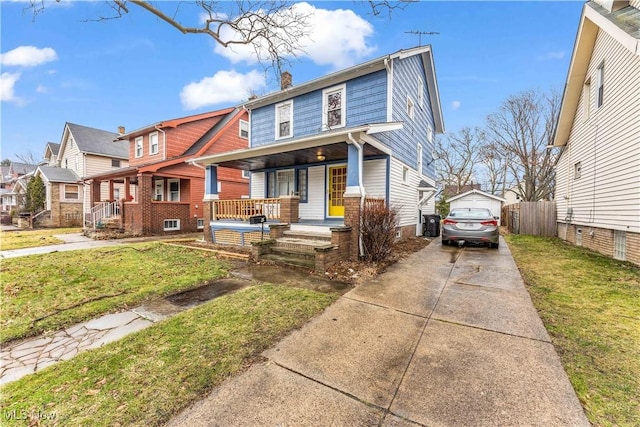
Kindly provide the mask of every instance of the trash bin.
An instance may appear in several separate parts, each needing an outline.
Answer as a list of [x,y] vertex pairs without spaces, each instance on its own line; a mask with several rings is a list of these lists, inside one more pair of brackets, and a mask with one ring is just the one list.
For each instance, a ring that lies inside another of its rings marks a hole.
[[440,222],[441,218],[440,215],[423,215],[424,220],[423,223],[423,235],[426,237],[436,237],[440,235]]

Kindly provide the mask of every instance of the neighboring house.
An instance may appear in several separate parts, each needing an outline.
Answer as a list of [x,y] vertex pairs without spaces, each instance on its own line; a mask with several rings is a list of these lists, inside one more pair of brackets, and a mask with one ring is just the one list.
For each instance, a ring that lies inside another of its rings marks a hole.
[[[39,225],[54,227],[71,226],[80,226],[88,218],[91,211],[91,204],[87,185],[83,183],[83,179],[88,176],[128,166],[128,159],[129,151],[128,142],[116,140],[119,134],[67,122],[64,127],[60,144],[48,143],[45,148],[45,159],[47,164],[39,167],[36,173],[41,176],[46,188],[46,208],[48,215],[41,216],[38,221]],[[105,185],[100,188],[102,194],[107,196],[112,189]],[[116,187],[116,191],[121,191],[120,187]]]
[[[225,225],[214,221],[218,219],[246,218],[250,213],[261,213],[281,223],[301,223],[350,227],[352,235],[349,257],[357,258],[361,208],[366,199],[376,199],[397,210],[399,222],[398,237],[418,236],[422,233],[422,214],[434,212],[435,174],[433,162],[434,134],[444,132],[444,127],[431,47],[425,46],[396,52],[296,86],[291,84],[291,74],[283,73],[280,91],[250,100],[243,106],[250,111],[250,148],[243,150],[198,158],[197,162],[207,167],[207,204],[213,211],[210,217],[212,230],[205,230],[210,240]],[[251,172],[251,202],[239,200],[236,208],[229,210],[229,203],[211,202],[219,198],[216,189],[218,169],[221,165]]]
[[[89,177],[87,181],[93,190],[90,197],[93,207],[91,224],[94,228],[109,222],[133,235],[167,234],[179,232],[193,232],[203,229],[203,205],[205,174],[203,167],[188,163],[191,158],[244,148],[248,147],[248,113],[240,108],[227,108],[221,110],[159,122],[117,137],[128,145],[130,163],[129,167]],[[221,197],[231,199],[249,196],[249,181],[240,170],[219,168],[217,190]],[[110,190],[106,196],[96,189],[106,185]],[[123,191],[114,191],[119,185]]]
[[19,210],[24,206],[26,186],[30,177],[32,176],[38,166],[16,162],[12,162],[7,166],[2,166],[2,175],[0,178],[0,192],[1,210],[9,213],[15,210]]
[[481,184],[474,184],[472,181],[471,184],[466,184],[461,186],[455,185],[445,185],[442,192],[442,196],[445,197],[447,201],[451,198],[457,195],[473,190],[481,190]]
[[556,171],[556,199],[559,237],[577,245],[584,246],[616,258],[640,264],[640,0],[626,1],[591,1],[584,4],[569,70],[553,145],[562,148]]
[[[502,206],[506,201],[506,199],[475,189],[470,191],[460,194],[449,199],[448,200],[450,204],[450,210],[458,208],[485,208],[490,210],[494,216],[499,218],[501,215],[501,210]],[[498,223],[500,226],[500,221],[498,218]]]

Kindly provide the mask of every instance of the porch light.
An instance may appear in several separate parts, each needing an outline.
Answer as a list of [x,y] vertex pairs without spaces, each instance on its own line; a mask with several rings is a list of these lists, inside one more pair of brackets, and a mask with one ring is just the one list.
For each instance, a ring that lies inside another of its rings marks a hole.
[[318,153],[317,154],[317,160],[320,161],[324,161],[326,160],[326,156],[324,155],[320,152]]

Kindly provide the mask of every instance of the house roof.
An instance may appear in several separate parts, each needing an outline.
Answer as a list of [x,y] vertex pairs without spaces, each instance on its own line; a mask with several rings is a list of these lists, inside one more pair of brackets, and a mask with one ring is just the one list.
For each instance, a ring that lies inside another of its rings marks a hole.
[[10,173],[13,173],[19,175],[25,175],[36,170],[37,166],[37,165],[26,164],[26,163],[11,162],[10,169]]
[[457,200],[470,195],[475,194],[496,200],[503,202],[506,202],[506,199],[475,189],[474,189],[458,195],[454,197],[453,197],[446,201],[451,202]]
[[334,130],[326,131],[316,135],[295,139],[290,141],[231,151],[192,159],[190,162],[206,165],[216,165],[251,171],[275,167],[284,167],[299,164],[308,164],[317,162],[317,155],[324,155],[323,161],[342,160],[347,157],[347,146],[345,142],[350,135],[362,136],[367,142],[364,146],[364,156],[390,154],[389,149],[369,136],[381,132],[401,128],[403,123],[378,123]]
[[129,155],[129,145],[128,141],[115,141],[120,136],[116,133],[84,126],[67,122],[65,128],[59,149],[64,149],[67,140],[66,136],[69,131],[79,149],[83,153],[122,159],[128,159]]
[[120,140],[128,140],[132,137],[147,133],[151,130],[159,128],[174,128],[182,124],[205,119],[225,115],[234,111],[234,107],[229,107],[223,109],[184,117],[166,120],[147,125],[130,132],[116,136]]
[[425,67],[430,100],[432,104],[436,133],[444,133],[444,125],[431,46],[427,45],[398,51],[334,73],[297,85],[248,101],[243,105],[248,109],[253,109],[279,102],[307,93],[340,83],[384,69],[388,66],[390,60],[409,57],[415,55],[421,55]]
[[39,171],[43,177],[45,179],[49,182],[70,183],[76,183],[80,181],[80,179],[73,170],[65,168],[42,165],[38,167],[37,172]]
[[46,159],[47,155],[48,150],[53,155],[58,155],[61,144],[57,143],[49,142],[48,141],[45,147],[45,157]]
[[222,135],[222,130],[226,128],[230,123],[235,121],[234,119],[238,120],[244,109],[236,108],[229,112],[219,121],[213,126],[187,150],[185,151],[184,155],[190,156],[197,155],[205,148],[209,146],[213,138],[217,135]]
[[616,10],[610,10],[594,1],[588,1],[583,7],[563,95],[559,116],[554,134],[553,146],[563,146],[567,144],[569,138],[581,93],[586,79],[586,75],[598,32],[602,30],[614,37],[617,41],[635,55],[640,56],[640,10],[629,5]]

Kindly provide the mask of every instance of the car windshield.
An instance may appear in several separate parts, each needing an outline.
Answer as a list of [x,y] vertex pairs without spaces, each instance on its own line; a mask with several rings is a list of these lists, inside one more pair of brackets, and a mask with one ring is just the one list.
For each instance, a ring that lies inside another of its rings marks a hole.
[[467,208],[463,209],[455,209],[450,212],[449,215],[450,218],[463,219],[482,219],[491,218],[492,216],[491,212],[487,209],[479,208]]

